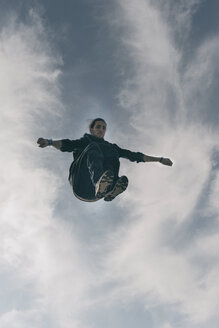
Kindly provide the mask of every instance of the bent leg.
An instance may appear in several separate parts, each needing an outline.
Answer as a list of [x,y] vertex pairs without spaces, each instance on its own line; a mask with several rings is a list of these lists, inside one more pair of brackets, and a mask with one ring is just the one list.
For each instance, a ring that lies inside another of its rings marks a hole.
[[[105,189],[108,193],[108,185],[111,185],[111,189],[118,178],[119,165],[119,161],[118,156],[114,156],[114,154],[110,154],[107,152],[103,152],[98,144],[98,143],[93,142],[86,147],[79,157],[74,163],[70,171],[70,181],[72,185],[75,195],[81,199],[87,201],[93,201],[97,200],[97,194],[99,198],[104,197]],[[109,177],[107,171],[112,171],[113,175]],[[107,174],[107,178],[104,177],[104,173]]]
[[104,158],[103,167],[104,171],[109,170],[111,170],[114,174],[114,178],[115,182],[118,180],[119,174],[120,163],[118,158],[116,157],[106,157]]
[[89,171],[92,183],[95,186],[99,179],[102,175],[104,172],[103,162],[104,160],[104,156],[100,148],[97,143],[92,143],[86,148],[87,162],[87,167]]
[[70,168],[69,181],[72,186],[73,191],[76,196],[80,199],[86,201],[95,201],[97,200],[95,191],[96,183],[103,173],[103,155],[101,151],[96,143],[92,143],[87,146],[80,155],[73,163]]

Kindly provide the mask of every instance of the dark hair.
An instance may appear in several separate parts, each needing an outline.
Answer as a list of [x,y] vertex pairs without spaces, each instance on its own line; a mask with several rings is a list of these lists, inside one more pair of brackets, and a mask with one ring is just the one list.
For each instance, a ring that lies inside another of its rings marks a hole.
[[93,119],[89,125],[90,130],[91,129],[94,128],[95,124],[97,121],[101,121],[105,123],[107,125],[104,119],[100,118],[96,118],[94,119]]

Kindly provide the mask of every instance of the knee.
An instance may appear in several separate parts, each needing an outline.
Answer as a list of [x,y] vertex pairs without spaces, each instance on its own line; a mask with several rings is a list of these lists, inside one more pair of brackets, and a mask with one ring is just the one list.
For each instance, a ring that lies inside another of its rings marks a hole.
[[101,150],[97,142],[92,142],[86,147],[89,149],[94,149]]
[[101,149],[97,143],[93,142],[91,143],[87,146],[86,150],[89,154],[91,153],[95,153],[99,155],[103,155],[103,153]]
[[87,154],[87,164],[90,163],[92,163],[100,160],[103,161],[104,157],[104,156],[100,148],[97,144],[93,143],[94,144],[90,144],[89,147],[86,152]]

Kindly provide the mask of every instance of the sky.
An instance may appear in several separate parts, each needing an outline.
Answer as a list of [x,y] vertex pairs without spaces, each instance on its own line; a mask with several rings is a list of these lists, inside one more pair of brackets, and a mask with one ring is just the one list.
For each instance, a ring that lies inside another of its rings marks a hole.
[[[219,301],[219,204],[219,129],[218,89],[219,75],[219,23],[218,19],[219,3],[215,0],[91,0],[19,0],[0,0],[0,110],[1,152],[0,171],[0,328],[134,328],[217,328]],[[40,137],[59,139],[78,139],[88,131],[89,120],[100,116],[106,120],[108,128],[105,139],[124,148],[150,155],[168,157],[174,162],[173,168],[156,163],[134,163],[121,158],[120,175],[128,175],[129,188],[112,202],[85,203],[75,198],[67,180],[72,153],[63,153],[51,147],[40,149],[35,142]]]

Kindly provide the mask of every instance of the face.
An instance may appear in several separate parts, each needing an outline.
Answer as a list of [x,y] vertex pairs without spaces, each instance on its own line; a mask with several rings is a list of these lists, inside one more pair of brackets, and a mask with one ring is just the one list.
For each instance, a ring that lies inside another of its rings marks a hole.
[[90,129],[91,134],[99,138],[104,138],[104,137],[106,130],[106,123],[102,121],[96,121],[94,127]]

